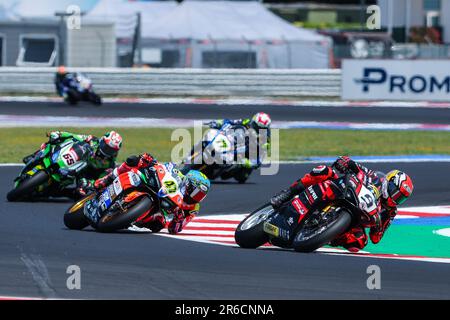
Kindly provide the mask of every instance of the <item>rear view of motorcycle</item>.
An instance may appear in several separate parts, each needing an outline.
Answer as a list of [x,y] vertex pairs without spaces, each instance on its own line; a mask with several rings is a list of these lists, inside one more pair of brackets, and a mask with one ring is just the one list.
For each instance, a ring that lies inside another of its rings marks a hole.
[[270,203],[259,208],[246,217],[238,226],[235,232],[236,243],[242,248],[256,248],[268,242],[275,246],[293,249],[300,252],[312,252],[323,246],[328,244],[341,235],[348,231],[353,225],[357,225],[360,221],[366,219],[366,213],[371,206],[376,206],[379,195],[371,185],[366,185],[354,174],[348,174],[332,182],[341,192],[341,196],[323,206],[306,213],[297,196],[278,209],[274,209]]
[[57,85],[58,92],[64,99],[68,103],[75,106],[78,102],[83,101],[91,102],[95,105],[100,106],[102,103],[102,99],[98,94],[94,92],[93,87],[92,80],[85,75],[81,73],[67,74]]
[[245,183],[249,177],[250,171],[239,163],[240,159],[245,158],[246,146],[246,136],[247,130],[242,127],[233,127],[226,123],[221,129],[210,129],[206,131],[201,141],[192,149],[191,153],[183,162],[181,170],[184,174],[191,170],[198,170],[205,174],[209,179],[214,180],[219,178],[226,180],[233,178],[240,183]]

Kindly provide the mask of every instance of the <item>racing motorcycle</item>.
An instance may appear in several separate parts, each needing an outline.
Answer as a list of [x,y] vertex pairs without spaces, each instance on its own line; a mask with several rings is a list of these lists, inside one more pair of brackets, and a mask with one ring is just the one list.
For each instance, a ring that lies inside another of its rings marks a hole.
[[[197,170],[205,174],[210,180],[214,180],[220,177],[223,180],[233,178],[240,183],[245,183],[249,176],[249,170],[236,164],[240,156],[246,152],[245,140],[247,130],[243,127],[238,126],[233,127],[228,122],[219,129],[208,129],[203,136],[202,140],[197,147],[193,147],[189,156],[182,161],[181,172],[185,174],[190,170]],[[204,123],[206,126],[210,123]]]
[[365,182],[356,175],[349,173],[338,179],[332,181],[341,192],[341,196],[322,207],[305,213],[297,196],[278,209],[274,209],[270,203],[266,204],[254,211],[241,222],[235,231],[235,241],[242,248],[256,248],[268,242],[275,246],[286,248],[292,248],[299,252],[312,252],[327,244],[348,231],[354,226],[366,223],[371,220],[367,213],[377,209],[380,193],[376,186]]
[[53,196],[61,196],[60,191],[63,188],[75,183],[74,178],[87,166],[87,162],[93,151],[90,145],[86,142],[81,142],[74,140],[68,140],[56,145],[48,143],[45,148],[39,151],[35,160],[25,165],[19,175],[14,181],[14,188],[7,195],[8,201],[30,200],[37,198]]
[[178,169],[171,163],[165,164],[158,164],[149,169],[131,171],[121,174],[107,187],[82,199],[69,208],[64,215],[64,224],[70,229],[80,230],[90,225],[95,229],[102,232],[110,232],[134,226],[139,226],[140,222],[146,222],[151,216],[161,214],[170,219],[170,217],[183,207],[182,180],[178,174]]
[[80,101],[86,101],[91,102],[95,105],[101,105],[102,101],[101,97],[93,91],[93,87],[92,82],[88,77],[81,73],[77,73],[74,81],[70,81],[68,86],[64,86],[62,94],[67,102],[72,105],[76,104]]

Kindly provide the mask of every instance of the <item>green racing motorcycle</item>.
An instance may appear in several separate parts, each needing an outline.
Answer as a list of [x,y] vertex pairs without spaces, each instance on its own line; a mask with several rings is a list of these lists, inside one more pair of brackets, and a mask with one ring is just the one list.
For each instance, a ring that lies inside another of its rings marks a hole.
[[76,178],[81,171],[87,166],[89,158],[93,151],[90,145],[86,142],[81,142],[74,140],[68,140],[59,144],[53,145],[49,143],[37,153],[34,160],[24,166],[19,175],[14,181],[14,188],[7,195],[8,201],[33,200],[31,199],[53,196],[66,196],[62,193],[62,189],[75,185]]

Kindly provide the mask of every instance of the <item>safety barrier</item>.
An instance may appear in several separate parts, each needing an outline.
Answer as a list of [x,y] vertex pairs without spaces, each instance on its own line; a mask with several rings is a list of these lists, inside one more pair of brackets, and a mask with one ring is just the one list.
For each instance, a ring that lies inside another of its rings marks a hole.
[[[135,95],[172,96],[239,96],[318,97],[340,97],[340,70],[334,69],[152,69],[120,68],[107,69],[103,68],[86,68],[70,69],[66,70],[83,72],[92,79],[95,90],[100,94],[113,94],[131,96]],[[37,68],[1,67],[0,72],[0,93],[28,94],[32,93],[51,94],[55,92],[53,80],[57,68]]]

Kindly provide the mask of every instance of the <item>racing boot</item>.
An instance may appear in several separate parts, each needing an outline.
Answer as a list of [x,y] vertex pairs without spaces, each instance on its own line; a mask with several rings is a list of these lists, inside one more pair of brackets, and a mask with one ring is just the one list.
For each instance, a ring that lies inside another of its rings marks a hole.
[[23,163],[27,165],[35,162],[40,159],[41,151],[42,151],[46,148],[47,144],[48,143],[42,143],[39,149],[35,152],[34,153],[27,156],[22,159]]
[[23,158],[22,160],[24,164],[28,164],[30,161],[34,159],[35,155],[36,154],[33,154],[29,155]]
[[164,216],[160,213],[157,213],[143,220],[138,219],[134,224],[136,227],[141,228],[145,228],[149,229],[154,233],[156,233],[163,229],[166,225],[166,221]]
[[25,157],[22,159],[23,163],[27,165],[36,162],[40,157],[40,151],[42,150],[39,150],[34,153]]
[[298,194],[305,190],[304,186],[303,185],[300,181],[298,181],[293,184],[287,189],[285,189],[273,196],[270,201],[271,205],[276,209],[279,208],[285,203],[293,197]]
[[331,242],[330,245],[334,247],[341,246],[353,253],[355,253],[362,249],[366,246],[368,242],[368,238],[363,228],[359,227],[354,227],[349,231],[343,234]]

